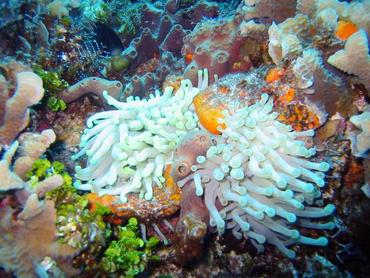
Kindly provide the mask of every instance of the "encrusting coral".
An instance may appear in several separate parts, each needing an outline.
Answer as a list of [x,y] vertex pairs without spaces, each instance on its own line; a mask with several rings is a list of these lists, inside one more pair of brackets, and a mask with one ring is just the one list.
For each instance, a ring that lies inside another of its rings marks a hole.
[[[201,127],[191,105],[200,88],[206,89],[208,81],[207,72],[200,71],[198,88],[193,88],[189,80],[183,80],[180,89],[171,97],[172,89],[167,87],[163,96],[153,96],[148,100],[130,100],[126,103],[121,103],[105,94],[107,102],[119,109],[96,114],[87,121],[88,128],[82,138],[81,151],[73,157],[77,159],[86,154],[88,158],[87,168],[76,167],[76,177],[89,182],[76,184],[78,189],[95,191],[101,194],[120,195],[120,200],[126,202],[128,193],[138,193],[147,200],[153,199],[153,184],[160,187],[163,181],[162,172],[166,163],[174,163],[174,177],[180,187],[193,180],[196,196],[204,196],[204,202],[210,214],[209,224],[221,234],[227,229],[232,229],[233,233],[238,239],[247,238],[260,250],[265,242],[275,245],[290,258],[295,257],[295,252],[286,247],[292,244],[297,243],[324,246],[328,241],[324,236],[316,239],[303,235],[292,226],[319,229],[334,229],[334,223],[316,223],[309,220],[331,215],[334,209],[334,205],[328,205],[323,208],[317,207],[316,201],[321,195],[319,188],[324,186],[324,172],[329,169],[329,164],[325,162],[317,163],[307,160],[316,153],[315,148],[307,149],[300,137],[314,136],[313,130],[294,132],[291,127],[276,121],[277,113],[271,113],[273,106],[273,99],[263,94],[260,101],[245,107],[234,105],[232,110],[226,108],[222,111],[224,118],[217,119],[219,135],[212,140],[207,136],[213,136],[207,132],[205,136],[200,136],[200,145],[204,144],[209,147],[199,147],[195,140],[181,152],[174,155],[174,151],[187,136]],[[195,240],[200,243],[203,237],[201,232]],[[201,224],[205,222],[206,217],[194,222]]]

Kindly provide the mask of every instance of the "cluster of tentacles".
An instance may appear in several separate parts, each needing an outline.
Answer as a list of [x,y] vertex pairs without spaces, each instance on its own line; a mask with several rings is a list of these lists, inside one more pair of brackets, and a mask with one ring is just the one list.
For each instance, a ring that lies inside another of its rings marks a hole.
[[189,80],[182,81],[181,87],[174,94],[169,87],[161,97],[159,93],[148,100],[132,99],[123,104],[104,94],[109,104],[113,105],[117,110],[102,112],[92,116],[88,121],[88,127],[81,139],[81,151],[73,157],[76,159],[87,154],[87,168],[76,167],[76,177],[87,182],[75,185],[80,189],[96,192],[100,195],[120,195],[118,202],[127,203],[127,196],[137,193],[148,201],[153,200],[153,188],[162,188],[165,180],[162,173],[166,164],[173,164],[172,174],[178,185],[183,188],[180,217],[175,229],[179,233],[186,233],[183,237],[200,243],[206,235],[207,227],[215,227],[220,235],[230,228],[237,239],[248,238],[261,251],[265,242],[272,244],[292,259],[296,253],[286,247],[296,243],[324,246],[328,243],[325,237],[315,239],[301,234],[296,227],[320,229],[334,229],[334,223],[317,223],[310,220],[330,215],[334,209],[333,205],[319,207],[320,187],[324,187],[324,172],[329,169],[329,164],[325,162],[316,163],[309,160],[316,152],[315,148],[306,148],[301,138],[313,136],[315,131],[296,132],[289,126],[281,123],[276,119],[278,115],[273,111],[273,101],[266,95],[261,95],[261,100],[250,106],[236,106],[231,110],[222,110],[222,116],[216,119],[216,127],[221,135],[213,135],[207,131],[200,131],[203,127],[199,122],[192,101],[199,92],[207,87],[208,79],[208,71],[199,71],[198,88],[193,87]]

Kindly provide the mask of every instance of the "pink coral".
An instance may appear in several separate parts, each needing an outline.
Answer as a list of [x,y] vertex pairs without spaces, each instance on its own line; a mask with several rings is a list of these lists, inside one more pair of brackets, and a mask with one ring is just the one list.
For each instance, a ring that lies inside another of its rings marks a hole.
[[[36,159],[44,152],[46,148],[42,141],[49,138],[45,145],[47,146],[55,139],[55,135],[50,129],[41,134],[37,134],[25,133],[21,135],[21,157],[15,158],[15,172],[11,171],[10,166],[13,156],[17,150],[18,146],[18,141],[14,142],[5,154],[0,162],[1,173],[0,174],[0,190],[6,193],[11,190],[16,190],[14,194],[8,194],[2,202],[3,206],[0,207],[0,265],[7,271],[13,272],[18,277],[39,277],[47,274],[40,264],[45,257],[52,257],[65,272],[72,274],[77,272],[70,265],[70,259],[78,250],[74,249],[67,245],[58,243],[56,240],[57,229],[55,224],[56,218],[56,213],[54,202],[50,200],[44,200],[38,199],[44,197],[45,193],[63,184],[63,178],[59,175],[52,176],[39,183],[36,189],[32,189],[18,174],[19,171],[22,176],[32,163]],[[12,207],[8,206],[12,203]]]
[[[29,107],[39,102],[44,95],[44,91],[41,78],[32,72],[21,72],[17,74],[17,82],[16,80],[17,87],[16,91],[12,97],[6,100],[6,104],[0,105],[5,108],[5,113],[3,113],[2,125],[0,127],[0,143],[4,144],[8,144],[15,139],[19,132],[23,130],[27,125],[29,121]],[[5,94],[5,92],[0,92],[0,94]]]
[[[27,200],[26,205],[18,216],[14,217],[16,210],[9,207],[0,208],[0,246],[0,262],[1,266],[17,275],[17,277],[38,277],[40,269],[39,265],[46,255],[55,258],[58,262],[60,267],[65,267],[69,264],[65,260],[75,254],[76,250],[66,245],[57,243],[55,239],[56,231],[55,221],[56,219],[56,214],[53,201],[40,202],[37,200],[30,200],[35,195],[31,195]],[[32,206],[30,203],[34,201],[36,201],[37,206]]]

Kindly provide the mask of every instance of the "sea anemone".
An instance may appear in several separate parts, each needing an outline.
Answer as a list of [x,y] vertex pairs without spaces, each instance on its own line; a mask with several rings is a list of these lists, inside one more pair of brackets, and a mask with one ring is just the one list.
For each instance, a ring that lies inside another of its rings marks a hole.
[[[294,243],[324,246],[328,242],[325,237],[313,238],[303,235],[292,226],[319,229],[334,229],[334,223],[315,223],[310,220],[331,215],[335,207],[330,204],[323,208],[317,207],[321,194],[319,189],[325,185],[323,172],[329,170],[329,164],[325,162],[316,163],[309,160],[316,152],[315,148],[308,149],[300,138],[314,136],[314,130],[299,132],[293,131],[292,127],[276,120],[278,113],[272,112],[274,100],[263,93],[260,101],[248,106],[239,105],[220,111],[222,116],[211,121],[219,133],[205,130],[203,135],[190,136],[200,129],[202,123],[194,111],[193,100],[199,92],[207,87],[208,80],[207,71],[199,71],[198,88],[193,88],[189,80],[182,80],[180,89],[172,97],[172,88],[166,88],[163,95],[156,94],[148,100],[130,99],[125,103],[119,102],[104,92],[104,98],[118,110],[107,111],[96,114],[87,121],[88,127],[81,139],[81,151],[74,156],[74,160],[87,154],[87,168],[76,167],[76,178],[88,182],[76,184],[78,189],[89,190],[101,194],[120,195],[120,202],[127,202],[127,193],[139,193],[139,196],[148,200],[153,198],[153,185],[161,186],[164,181],[163,172],[165,165],[173,163],[174,178],[180,188],[192,180],[197,197],[204,195],[204,202],[210,214],[209,224],[221,234],[227,229],[231,229],[236,238],[248,238],[260,250],[265,242],[273,244],[291,259],[296,253],[286,247]],[[187,140],[193,140],[191,144],[183,143]],[[183,147],[184,151],[178,150]]]
[[89,118],[87,122],[87,128],[81,138],[80,150],[72,159],[77,159],[86,154],[87,158],[87,167],[83,169],[79,165],[76,169],[76,177],[88,183],[77,183],[76,188],[83,190],[90,190],[101,194],[120,195],[120,201],[124,202],[128,201],[126,195],[131,192],[140,193],[140,197],[150,200],[153,196],[152,184],[161,187],[164,181],[163,172],[165,165],[171,163],[173,154],[182,136],[191,131],[197,129],[198,118],[191,108],[193,99],[198,93],[200,89],[205,88],[208,84],[208,71],[199,71],[199,77],[198,88],[192,86],[190,80],[183,80],[179,89],[174,95],[172,87],[167,87],[163,95],[157,92],[148,99],[128,98],[126,102],[120,102],[109,96],[107,92],[103,94],[108,103],[117,109],[98,113]]
[[224,111],[224,118],[219,119],[221,136],[214,136],[214,145],[209,147],[204,155],[198,155],[195,159],[179,156],[174,166],[174,176],[180,187],[191,181],[195,184],[196,195],[200,196],[204,195],[204,201],[210,213],[210,225],[216,228],[219,234],[223,234],[226,229],[231,229],[236,238],[249,238],[259,251],[263,248],[262,244],[266,242],[274,245],[281,251],[290,258],[295,258],[295,252],[286,247],[295,243],[323,246],[328,242],[325,237],[313,238],[303,235],[292,226],[319,229],[334,229],[334,223],[314,223],[311,219],[324,217],[333,213],[334,206],[330,204],[322,208],[315,206],[321,194],[319,189],[325,185],[323,172],[329,170],[329,164],[325,162],[317,163],[307,160],[317,152],[315,148],[306,148],[304,142],[299,140],[299,137],[313,136],[315,131],[294,132],[290,126],[283,124],[276,120],[277,113],[271,112],[273,107],[273,100],[263,93],[260,101],[253,105],[241,108],[234,111]]

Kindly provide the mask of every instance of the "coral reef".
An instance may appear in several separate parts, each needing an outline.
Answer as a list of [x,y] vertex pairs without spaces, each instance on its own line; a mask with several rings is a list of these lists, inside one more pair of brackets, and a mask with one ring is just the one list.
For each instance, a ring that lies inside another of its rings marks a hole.
[[[298,230],[288,228],[294,223],[299,226],[321,229],[334,229],[334,223],[316,224],[306,218],[320,218],[331,214],[335,207],[328,204],[325,208],[319,209],[311,206],[320,195],[318,188],[324,186],[323,175],[315,171],[326,171],[330,168],[326,162],[315,163],[294,156],[308,158],[315,154],[315,148],[305,149],[303,142],[294,139],[304,136],[313,136],[312,130],[300,133],[291,131],[291,127],[282,124],[275,120],[277,113],[270,113],[272,109],[272,98],[269,102],[267,95],[262,95],[261,101],[251,106],[226,113],[223,121],[227,127],[220,129],[223,138],[216,145],[209,148],[206,153],[197,157],[197,163],[190,166],[194,173],[178,181],[180,186],[193,178],[198,196],[205,194],[204,199],[211,216],[209,223],[221,234],[228,228],[232,229],[234,235],[239,239],[243,237],[251,239],[254,244],[260,251],[264,242],[274,244],[285,254],[292,259],[296,254],[285,247],[296,242],[314,245],[327,245],[327,239],[323,238],[313,239],[300,234]],[[189,174],[189,166],[182,163],[176,168],[181,174],[183,166]],[[223,209],[217,209],[217,203],[222,205]]]
[[370,20],[366,15],[370,11],[370,6],[368,1],[357,1],[349,3],[344,1],[332,0],[333,1],[317,0],[312,1],[310,0],[298,0],[297,3],[297,8],[299,12],[309,15],[313,18],[317,18],[321,16],[329,13],[335,15],[327,18],[322,17],[323,20],[334,21],[333,27],[336,27],[336,21],[338,18],[345,21],[354,23],[357,27],[364,29],[369,35],[370,27]]
[[219,21],[210,20],[199,23],[190,34],[184,38],[184,45],[182,49],[182,55],[188,58],[190,63],[186,66],[184,76],[195,82],[196,80],[196,74],[198,70],[205,68],[209,70],[211,82],[216,74],[220,78],[227,73],[246,71],[253,66],[258,66],[260,61],[255,61],[253,57],[259,57],[264,55],[264,50],[263,46],[266,33],[255,30],[246,31],[245,25],[243,25],[240,16],[229,17]]
[[[204,201],[211,215],[209,223],[217,228],[219,235],[223,233],[226,227],[232,228],[235,236],[240,239],[243,235],[251,240],[260,251],[265,241],[275,245],[291,259],[296,254],[285,247],[297,242],[314,245],[327,245],[327,238],[314,239],[300,234],[297,230],[288,228],[293,222],[298,226],[322,229],[334,229],[334,223],[316,224],[305,218],[319,218],[330,215],[335,207],[329,205],[321,209],[314,207],[315,201],[321,194],[317,188],[325,186],[322,173],[330,168],[327,163],[315,163],[295,156],[308,158],[315,154],[315,148],[306,149],[304,143],[294,139],[304,136],[313,136],[313,131],[293,132],[290,127],[276,121],[277,113],[270,113],[273,107],[273,100],[268,101],[268,95],[261,95],[262,100],[253,105],[241,108],[236,104],[223,110],[223,117],[215,118],[217,130],[222,134],[217,140],[216,146],[209,147],[208,139],[198,140],[210,148],[192,146],[193,152],[178,154],[180,161],[175,160],[174,173],[180,187],[193,178],[197,197],[205,194]],[[190,132],[197,127],[194,116],[176,116],[176,125],[172,126],[173,117],[162,121],[167,127],[160,125],[161,116],[170,115],[165,108],[174,101],[181,107],[188,109],[192,100],[199,90],[192,88],[187,79],[171,99],[171,89],[167,87],[163,96],[153,97],[147,101],[133,100],[121,104],[104,93],[109,103],[115,105],[119,110],[94,115],[88,122],[89,128],[82,139],[81,151],[74,158],[87,154],[89,166],[84,169],[76,168],[77,178],[90,181],[86,184],[75,184],[79,189],[96,191],[102,194],[120,195],[120,200],[126,203],[128,193],[137,192],[148,201],[153,198],[152,184],[160,185],[164,162],[170,163],[172,148],[158,149],[155,138],[151,139],[150,132],[157,135],[168,136],[168,128],[176,126],[178,137],[173,139],[173,147],[180,143],[180,136],[185,136],[185,141]],[[135,137],[147,134],[141,146],[133,147],[141,140],[130,141],[128,136],[129,130],[138,132]],[[157,116],[150,114],[140,114],[136,122],[132,117],[145,106],[147,112],[157,110]],[[205,88],[208,81],[207,71],[203,80],[201,70],[198,88]],[[191,210],[181,217],[179,231],[187,228],[181,226],[191,215]],[[140,164],[149,157],[153,157],[151,162],[145,165]],[[226,208],[219,211],[216,207],[216,201]],[[122,173],[117,172],[119,162],[124,167]],[[127,173],[133,165],[137,171],[131,174]],[[96,119],[103,119],[98,125],[92,126]],[[124,184],[116,178],[132,181]],[[163,163],[156,163],[159,156]],[[103,140],[107,135],[113,138]],[[230,224],[226,225],[225,220],[230,220]],[[126,120],[120,124],[120,119]],[[186,130],[188,135],[180,130]],[[139,182],[142,178],[144,185]],[[161,143],[162,148],[167,145]],[[190,149],[185,147],[186,152]]]
[[369,68],[370,1],[308,0],[165,0],[66,0],[8,0],[0,2],[0,258],[0,276],[39,277],[119,277],[278,277],[367,277],[370,270],[370,225],[365,221],[370,215],[369,164]]

